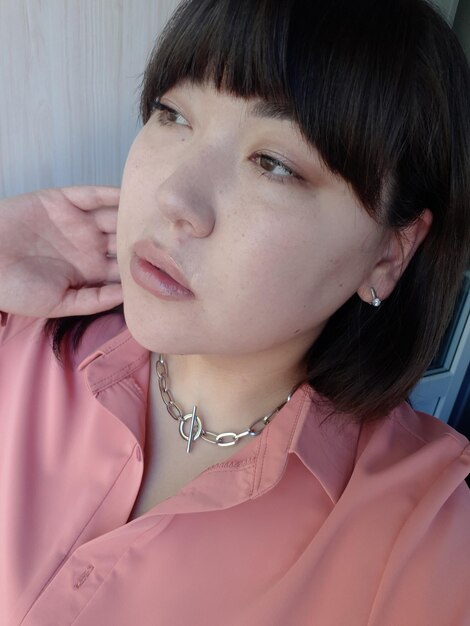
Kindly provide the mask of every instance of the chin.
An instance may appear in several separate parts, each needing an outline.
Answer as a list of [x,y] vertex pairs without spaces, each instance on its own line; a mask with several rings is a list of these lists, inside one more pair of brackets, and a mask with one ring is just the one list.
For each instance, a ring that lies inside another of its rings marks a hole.
[[145,308],[135,306],[135,299],[133,304],[128,306],[124,305],[124,316],[127,327],[134,339],[142,346],[146,349],[152,352],[166,354],[189,354],[194,352],[191,347],[198,349],[198,346],[191,346],[193,337],[198,336],[197,332],[191,337],[185,338],[173,328],[169,328],[167,323],[159,321],[157,317],[150,323],[147,317],[143,312]]

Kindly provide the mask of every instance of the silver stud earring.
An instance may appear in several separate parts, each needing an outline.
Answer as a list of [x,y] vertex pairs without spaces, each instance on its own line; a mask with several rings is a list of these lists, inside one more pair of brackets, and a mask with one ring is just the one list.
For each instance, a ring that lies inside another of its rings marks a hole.
[[378,297],[376,292],[374,288],[372,286],[370,289],[372,298],[371,305],[375,307],[379,307],[382,303],[382,301]]

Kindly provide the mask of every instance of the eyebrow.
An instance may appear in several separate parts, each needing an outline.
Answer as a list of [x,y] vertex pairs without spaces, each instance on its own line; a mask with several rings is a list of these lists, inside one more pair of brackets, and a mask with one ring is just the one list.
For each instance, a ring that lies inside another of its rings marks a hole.
[[280,120],[295,121],[293,113],[290,107],[281,103],[265,101],[259,101],[249,107],[247,114],[254,117],[263,118],[271,118]]

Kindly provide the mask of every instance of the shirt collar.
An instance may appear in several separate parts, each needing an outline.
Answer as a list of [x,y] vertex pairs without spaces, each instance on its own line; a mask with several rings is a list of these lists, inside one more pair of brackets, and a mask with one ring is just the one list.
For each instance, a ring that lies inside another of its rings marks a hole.
[[347,416],[335,412],[330,402],[319,396],[309,385],[305,384],[302,389],[304,395],[297,426],[293,438],[290,450],[296,453],[305,465],[320,482],[334,504],[338,501],[346,486],[352,474],[356,460],[360,435],[362,430],[362,426]]
[[[306,467],[319,481],[334,504],[338,501],[348,482],[353,470],[361,427],[350,420],[338,420],[338,415],[332,412],[330,404],[324,401],[305,383],[298,388],[290,400],[279,412],[259,436],[224,462],[211,467],[192,482],[190,488],[194,494],[199,488],[206,493],[208,484],[212,480],[220,481],[220,474],[225,473],[227,480],[227,489],[218,489],[219,496],[212,502],[206,502],[205,508],[218,508],[232,505],[239,500],[258,497],[270,489],[281,479],[286,467],[289,454],[295,453]],[[126,327],[82,359],[78,366],[78,371],[85,371],[89,388],[93,395],[129,428],[143,448],[144,442],[147,394],[150,377],[150,352],[139,344]],[[123,392],[134,394],[136,411],[127,411],[120,395],[110,392],[120,386]],[[162,506],[163,502],[157,508],[159,513]],[[168,502],[174,506],[172,497]]]
[[[149,380],[149,362],[150,352],[136,341],[127,328],[121,324],[120,331],[84,357],[77,366],[78,372],[84,372],[89,390],[97,400],[126,426],[143,449],[144,445],[147,407],[147,396]],[[98,336],[112,332],[108,326],[104,326],[101,332],[97,332],[97,328],[89,328],[91,332],[87,341],[81,343],[81,352],[87,352],[90,343],[94,343]],[[132,410],[129,410],[129,396],[131,396]]]

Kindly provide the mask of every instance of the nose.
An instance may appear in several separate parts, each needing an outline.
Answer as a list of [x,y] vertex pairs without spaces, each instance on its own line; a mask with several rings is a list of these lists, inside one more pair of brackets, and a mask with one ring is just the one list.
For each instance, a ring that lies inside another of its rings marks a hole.
[[178,166],[160,185],[157,190],[157,204],[160,214],[181,234],[200,238],[207,237],[213,231],[215,224],[215,212],[212,200],[212,182],[207,173],[209,168],[203,164],[204,159],[200,157],[195,163],[186,162]]

